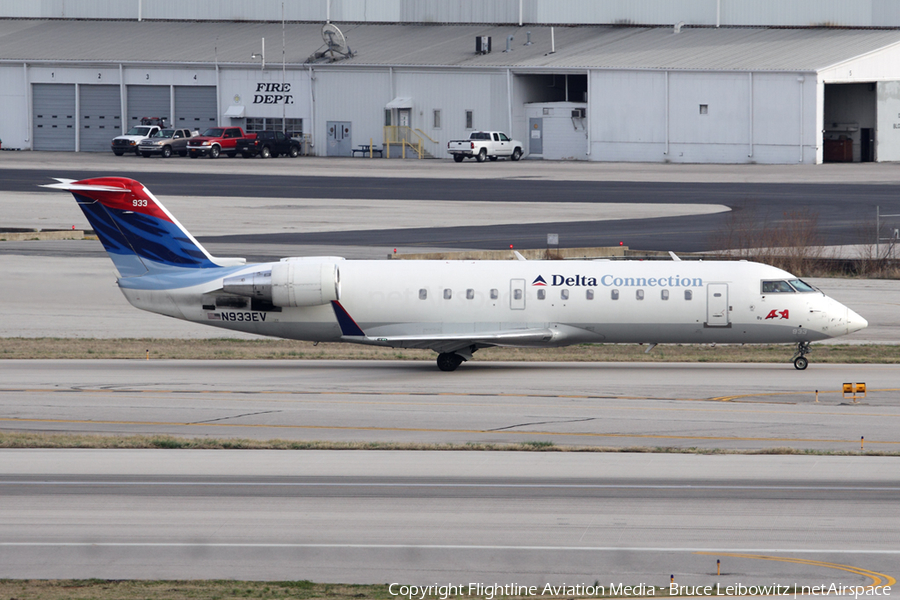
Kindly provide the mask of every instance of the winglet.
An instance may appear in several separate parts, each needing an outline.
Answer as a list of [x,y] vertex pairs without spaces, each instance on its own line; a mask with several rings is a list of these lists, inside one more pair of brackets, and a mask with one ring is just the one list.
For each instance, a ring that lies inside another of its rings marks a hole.
[[682,259],[681,260],[674,252],[670,251],[668,252],[673,261],[679,261],[679,263]]
[[519,261],[526,261],[527,259],[521,254],[517,251],[513,250],[514,254]]
[[339,301],[332,301],[332,304],[334,312],[341,329],[343,336],[365,336],[365,334],[355,321],[344,308]]

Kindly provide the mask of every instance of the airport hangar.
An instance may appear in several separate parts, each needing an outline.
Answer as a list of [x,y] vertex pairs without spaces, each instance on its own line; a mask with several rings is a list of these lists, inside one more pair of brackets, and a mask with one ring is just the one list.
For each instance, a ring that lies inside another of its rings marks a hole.
[[322,23],[238,22],[36,19],[4,19],[0,23],[0,138],[4,148],[67,151],[109,151],[109,141],[146,117],[166,116],[174,126],[203,130],[213,125],[240,125],[251,131],[281,127],[306,137],[310,154],[347,156],[361,144],[390,142],[392,157],[445,156],[448,140],[465,138],[471,130],[503,130],[522,141],[529,158],[607,161],[774,164],[900,160],[900,29],[677,26],[650,26],[336,23],[346,43],[316,58],[325,49]]

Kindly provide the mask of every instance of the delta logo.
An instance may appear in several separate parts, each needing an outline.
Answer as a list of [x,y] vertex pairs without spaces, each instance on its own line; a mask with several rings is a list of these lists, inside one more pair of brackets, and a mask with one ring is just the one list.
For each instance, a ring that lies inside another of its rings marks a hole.
[[557,274],[552,275],[550,284],[540,275],[532,282],[532,286],[542,287],[553,286],[553,287],[560,286],[597,286],[597,279],[593,277],[588,277],[581,275],[577,275],[568,277]]
[[533,282],[532,285],[534,286],[545,287],[548,285],[547,284],[543,277],[539,275]]

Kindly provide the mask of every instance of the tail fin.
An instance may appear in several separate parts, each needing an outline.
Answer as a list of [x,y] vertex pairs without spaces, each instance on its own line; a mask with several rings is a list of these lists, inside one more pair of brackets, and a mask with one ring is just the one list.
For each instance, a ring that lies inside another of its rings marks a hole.
[[136,277],[148,274],[158,274],[181,269],[200,269],[245,264],[245,259],[214,258],[141,183],[131,179],[116,177],[104,177],[77,181],[59,178],[58,183],[41,186],[71,191],[122,277]]

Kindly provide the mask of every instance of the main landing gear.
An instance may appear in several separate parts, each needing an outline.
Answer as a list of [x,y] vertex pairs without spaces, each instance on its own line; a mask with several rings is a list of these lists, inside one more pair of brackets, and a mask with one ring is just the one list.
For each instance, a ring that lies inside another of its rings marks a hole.
[[799,370],[805,370],[807,367],[809,362],[805,355],[811,351],[809,342],[799,342],[797,351],[792,360],[796,369]]
[[454,371],[464,362],[465,358],[455,353],[440,353],[437,358],[437,366],[442,371],[449,372]]

